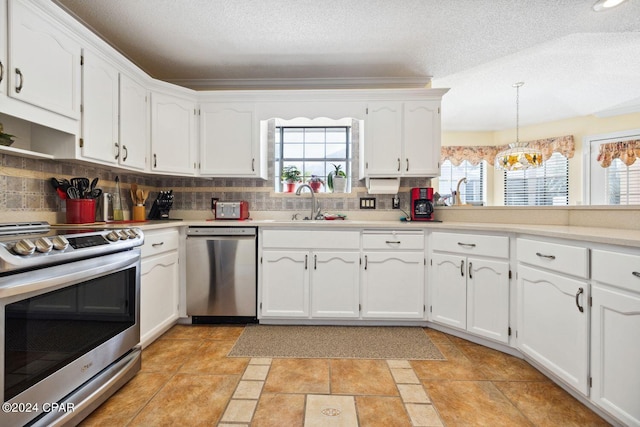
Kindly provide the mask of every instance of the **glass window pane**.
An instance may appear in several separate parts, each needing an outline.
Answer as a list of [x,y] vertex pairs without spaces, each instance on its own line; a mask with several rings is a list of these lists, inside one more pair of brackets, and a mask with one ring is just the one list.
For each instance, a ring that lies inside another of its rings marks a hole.
[[325,139],[325,128],[307,128],[304,130],[305,134],[305,143],[324,143]]
[[324,153],[325,148],[324,144],[313,144],[305,143],[305,158],[309,158],[320,159],[325,157],[325,151]]
[[283,143],[300,143],[304,141],[304,130],[299,128],[284,128],[283,135]]
[[326,147],[326,157],[329,158],[333,159],[338,158],[342,158],[342,159],[346,158],[346,146],[343,142],[343,144],[327,144]]
[[283,149],[283,158],[304,158],[304,144],[284,144]]
[[306,161],[304,168],[305,174],[308,178],[312,175],[316,175],[324,180],[324,174],[325,176],[324,167],[324,161],[313,162],[315,161]]
[[346,133],[345,128],[328,128],[326,134],[326,139],[327,143],[335,142],[333,143],[341,142],[344,144],[346,141],[346,137],[347,131]]

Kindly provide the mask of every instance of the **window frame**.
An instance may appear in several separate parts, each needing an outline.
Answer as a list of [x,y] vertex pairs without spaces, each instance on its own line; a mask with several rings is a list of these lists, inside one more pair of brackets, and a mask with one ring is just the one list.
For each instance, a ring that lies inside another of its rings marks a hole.
[[[480,179],[481,195],[480,193],[481,200],[479,201],[467,201],[467,195],[465,190],[463,203],[477,204],[480,202],[482,206],[487,205],[487,181],[488,177],[487,174],[488,162],[484,159],[476,165],[472,165],[468,160],[463,160],[460,165],[454,166],[449,159],[448,159],[441,163],[441,173],[438,179],[438,191],[442,197],[450,194],[450,191],[443,193],[440,187],[443,180],[443,173],[448,167],[452,172],[450,177],[444,181],[450,182],[452,187],[451,190],[456,191],[453,187],[457,185],[457,183],[463,176],[467,176],[466,169],[464,174],[458,174],[459,178],[458,177],[454,183],[453,177],[457,175],[453,172],[456,168],[460,168],[464,165],[467,167],[475,168],[480,166]],[[449,162],[450,166],[446,166],[446,162]],[[453,197],[451,202],[454,202]]]
[[[569,206],[569,177],[570,175],[568,158],[559,153],[553,153],[552,158],[560,158],[564,159],[564,165],[560,166],[567,168],[564,176],[566,192],[566,202],[562,204],[556,204],[551,197],[546,194],[546,192],[541,193],[537,190],[533,193],[527,194],[527,189],[532,183],[536,187],[541,185],[546,187],[547,180],[559,178],[556,176],[547,176],[547,167],[549,159],[544,162],[540,168],[533,168],[517,171],[503,171],[503,200],[504,206]],[[508,195],[508,187],[510,176],[512,180],[523,180],[523,183],[518,190],[517,194]],[[515,204],[509,203],[509,198],[517,198],[525,199],[529,202],[532,197],[536,202],[533,204],[527,203]],[[539,204],[539,198],[544,198],[552,203]],[[526,176],[531,175],[538,174],[541,169],[545,173],[541,176]],[[514,177],[516,173],[525,175],[522,178]],[[549,174],[555,171],[550,170]]]

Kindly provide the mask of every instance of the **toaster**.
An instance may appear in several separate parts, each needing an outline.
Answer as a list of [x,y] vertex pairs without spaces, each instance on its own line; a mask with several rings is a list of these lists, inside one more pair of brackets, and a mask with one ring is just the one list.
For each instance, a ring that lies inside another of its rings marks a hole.
[[219,219],[242,220],[249,218],[249,206],[247,201],[243,201],[221,202],[219,201],[215,203],[215,219]]

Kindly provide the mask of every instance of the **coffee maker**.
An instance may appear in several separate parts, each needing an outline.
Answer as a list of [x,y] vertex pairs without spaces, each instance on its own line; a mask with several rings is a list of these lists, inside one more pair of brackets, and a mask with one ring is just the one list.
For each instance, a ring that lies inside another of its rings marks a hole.
[[434,192],[432,187],[428,187],[424,188],[412,188],[410,193],[411,197],[411,221],[433,221],[434,219],[433,215],[434,211],[433,206],[433,196]]

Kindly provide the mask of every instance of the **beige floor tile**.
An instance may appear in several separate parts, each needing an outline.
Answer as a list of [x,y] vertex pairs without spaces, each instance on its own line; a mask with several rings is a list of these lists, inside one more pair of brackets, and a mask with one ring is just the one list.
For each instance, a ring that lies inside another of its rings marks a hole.
[[218,345],[222,341],[203,341],[202,345],[196,352],[191,355],[180,368],[180,373],[205,374],[241,375],[245,370],[249,362],[249,358],[230,358],[226,357],[226,351]]
[[406,403],[430,403],[430,400],[421,384],[398,384],[398,388],[403,402]]
[[608,426],[609,424],[558,386],[549,381],[539,382],[495,382],[496,387],[531,421],[537,426],[561,426],[565,427],[594,426]]
[[387,360],[387,365],[388,363],[389,368],[412,368],[408,360]]
[[481,369],[467,358],[464,353],[455,346],[450,344],[437,344],[439,348],[446,360],[412,360],[410,363],[419,379],[460,380],[484,380],[485,376]]
[[501,381],[545,381],[546,377],[524,360],[489,348],[478,345],[464,345],[458,347],[465,355],[484,375],[486,379]]
[[391,372],[394,379],[397,384],[420,384],[420,381],[416,375],[413,369],[393,368],[392,367]]
[[232,399],[229,403],[222,417],[221,422],[251,422],[257,404],[257,400],[238,400]]
[[317,395],[307,395],[304,427],[358,427],[358,423],[355,405],[355,401],[353,396]]
[[355,396],[359,423],[360,427],[411,427],[411,422],[400,398],[396,397],[376,396]]
[[337,359],[330,360],[331,372],[331,394],[337,394],[360,395],[375,395],[398,396],[398,392],[386,361],[382,360]]
[[169,339],[187,339],[194,340],[205,339],[210,336],[212,331],[211,326],[207,325],[175,325],[166,332],[159,338],[160,340]]
[[531,426],[531,424],[517,408],[489,381],[422,381],[444,424],[448,426],[483,426],[500,427]]
[[272,361],[272,358],[251,358],[250,362],[248,363],[251,365],[271,365]]
[[238,385],[234,394],[232,398],[239,399],[259,399],[264,383],[263,381],[248,381],[242,380]]
[[244,330],[244,326],[226,325],[220,326],[214,326],[210,327],[210,334],[206,339],[219,340],[231,340],[235,341],[241,335]]
[[151,400],[132,421],[128,426],[170,426],[174,425],[207,426],[215,425],[219,420],[235,388],[238,376],[204,375],[176,374]]
[[329,361],[325,359],[273,359],[269,373],[264,387],[263,392],[276,393],[330,393]]
[[437,427],[444,426],[433,406],[426,404],[407,404],[406,408],[412,421],[413,426],[418,427]]
[[242,377],[243,380],[258,380],[262,381],[265,380],[269,371],[269,366],[261,365],[248,365]]
[[142,351],[142,371],[167,372],[176,372],[190,357],[196,353],[203,343],[201,340],[184,340],[158,340]]
[[217,427],[249,427],[249,424],[227,423],[221,423],[217,424]]
[[444,333],[433,329],[428,328],[424,328],[425,332],[432,342],[436,343],[437,344],[443,344],[450,345],[453,343],[449,340],[450,335]]
[[262,393],[251,424],[254,427],[285,427],[302,426],[304,421],[305,398],[305,394],[280,394]]

